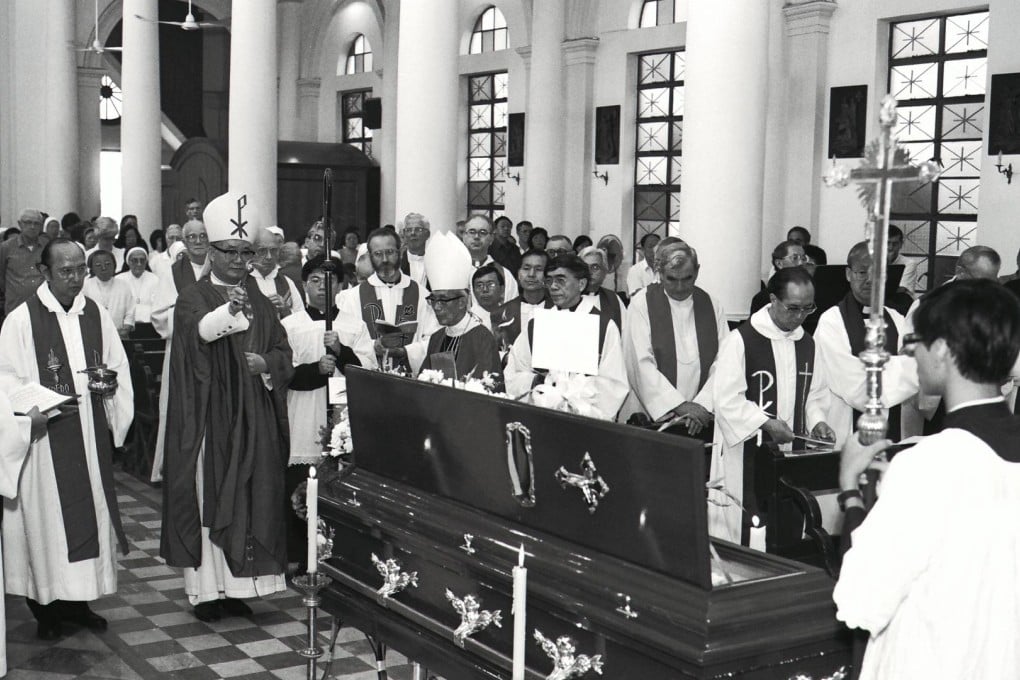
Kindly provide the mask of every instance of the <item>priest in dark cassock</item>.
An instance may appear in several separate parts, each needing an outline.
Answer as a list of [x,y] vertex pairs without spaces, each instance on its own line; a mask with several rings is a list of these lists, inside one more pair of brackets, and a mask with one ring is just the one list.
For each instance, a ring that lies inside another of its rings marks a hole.
[[[903,343],[915,355],[921,390],[942,397],[946,405],[945,429],[900,452],[888,464],[880,457],[890,440],[863,447],[856,436],[849,439],[841,454],[839,503],[845,512],[843,533],[852,545],[845,555],[833,597],[839,619],[870,634],[859,677],[863,680],[894,678],[1015,678],[1020,667],[1020,522],[1020,419],[1010,413],[1000,390],[1020,354],[1020,303],[996,281],[961,280],[938,287],[923,297],[914,318],[914,334]],[[859,478],[869,466],[883,472],[876,502],[865,517]]]
[[694,435],[711,425],[713,408],[710,371],[721,343],[730,332],[721,304],[696,285],[700,268],[695,250],[683,242],[660,247],[655,256],[655,267],[659,280],[636,293],[628,309],[623,339],[624,357],[631,386],[641,405],[652,420],[663,421],[678,417],[686,417],[688,433]]
[[623,333],[624,315],[624,303],[616,292],[602,285],[608,273],[608,261],[606,252],[593,244],[582,249],[578,254],[588,266],[591,276],[588,288],[585,294],[599,298],[597,304],[602,313],[606,315],[616,324],[618,329]]
[[252,610],[240,599],[265,596],[286,589],[286,530],[284,477],[289,449],[286,392],[293,374],[292,353],[276,310],[247,273],[255,254],[252,242],[263,221],[254,200],[243,194],[227,193],[210,202],[203,215],[210,237],[210,274],[180,292],[175,309],[173,347],[170,372],[162,530],[160,553],[168,565],[184,569],[185,590],[199,620],[214,621],[225,615],[247,615]]
[[[34,382],[62,394],[77,395],[77,410],[51,419],[45,435],[33,444],[19,480],[16,499],[5,501],[2,527],[6,593],[24,596],[38,623],[38,637],[53,640],[61,635],[62,622],[71,622],[96,630],[105,630],[107,621],[90,610],[88,602],[117,591],[116,543],[126,554],[128,545],[120,522],[112,466],[113,447],[122,446],[133,417],[133,393],[127,359],[115,326],[107,312],[82,293],[86,269],[83,251],[71,240],[57,237],[43,248],[39,268],[46,281],[7,317],[0,331],[0,375],[7,386]],[[85,368],[103,365],[119,374],[116,391],[105,397],[90,392]]]
[[729,495],[713,489],[709,493],[709,531],[712,536],[748,545],[752,517],[759,512],[753,496],[754,479],[744,473],[745,457],[754,455],[755,447],[768,440],[783,450],[789,450],[799,437],[798,448],[803,448],[805,434],[816,440],[832,441],[835,435],[825,421],[829,399],[825,375],[816,361],[815,346],[811,336],[802,327],[803,319],[815,311],[813,281],[801,266],[778,270],[769,281],[770,304],[752,315],[749,320],[727,335],[720,346],[712,379],[715,425],[710,480],[721,482]]
[[[347,366],[362,366],[372,368],[377,366],[371,339],[360,319],[338,319],[335,305],[327,311],[325,283],[327,275],[331,277],[333,290],[338,290],[342,265],[338,258],[330,258],[331,270],[327,269],[324,254],[320,253],[306,262],[301,270],[308,305],[283,319],[281,323],[286,330],[295,372],[287,396],[290,439],[285,505],[289,509],[291,495],[307,477],[309,465],[318,463],[321,457],[320,429],[326,425],[329,380],[333,378],[343,381]],[[288,563],[302,563],[306,555],[304,522],[294,511],[287,510],[288,524]],[[327,331],[325,321],[327,313],[333,318],[332,330]]]
[[403,274],[408,276],[423,288],[428,288],[424,262],[425,247],[431,233],[429,221],[425,216],[412,212],[406,216],[399,226],[399,232],[403,240],[403,247],[400,258],[400,269]]
[[455,375],[449,376],[461,380],[467,377],[481,378],[486,374],[494,375],[501,387],[503,380],[502,369],[497,342],[485,321],[471,311],[470,287],[474,269],[469,251],[455,234],[438,230],[430,239],[425,251],[425,269],[432,289],[427,299],[442,327],[429,338],[422,370],[449,370],[451,366],[455,367]]
[[[870,312],[872,281],[871,258],[867,242],[859,242],[852,247],[847,257],[846,275],[851,289],[838,305],[827,310],[821,316],[814,336],[817,352],[817,360],[824,370],[831,397],[826,422],[835,430],[836,446],[840,447],[852,433],[857,419],[868,401],[865,367],[858,356],[866,347],[866,322]],[[918,392],[917,366],[912,357],[898,355],[907,328],[904,319],[895,309],[886,306],[884,315],[886,327],[886,349],[891,359],[884,365],[882,399],[888,410],[889,436],[895,440],[921,433],[919,420],[905,431],[900,406]]]

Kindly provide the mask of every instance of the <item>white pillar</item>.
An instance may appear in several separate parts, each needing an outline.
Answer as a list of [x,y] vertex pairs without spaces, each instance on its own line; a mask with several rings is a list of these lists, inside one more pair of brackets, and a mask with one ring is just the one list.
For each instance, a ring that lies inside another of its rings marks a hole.
[[424,214],[434,226],[452,228],[462,211],[457,207],[457,144],[451,142],[449,131],[457,129],[459,93],[458,70],[458,3],[429,0],[404,0],[401,4],[398,51],[397,98],[401,104],[396,111],[396,216],[402,216],[413,211]]
[[817,236],[820,205],[821,177],[824,173],[823,160],[827,143],[824,137],[826,122],[824,118],[825,107],[829,24],[837,6],[834,0],[792,0],[783,7],[787,36],[786,75],[788,91],[785,99],[785,112],[784,119],[786,168],[783,174],[783,195],[784,199],[783,222],[785,230],[797,225],[805,226]]
[[[562,200],[562,218],[560,232],[573,237],[589,231],[589,215],[593,182],[594,155],[593,151],[594,117],[592,104],[594,84],[594,67],[599,40],[591,38],[581,38],[564,42],[562,47],[565,66],[564,82],[565,124],[562,131],[563,145],[563,161],[562,174],[564,181]],[[595,186],[595,190],[605,187],[600,183]]]
[[683,162],[683,190],[680,206],[680,223],[685,237],[698,249],[701,268],[699,285],[720,298],[727,312],[738,313],[745,309],[759,284],[765,139],[768,14],[770,3],[741,0],[697,0],[690,3],[687,33]]
[[321,79],[315,76],[314,78],[301,78],[297,82],[299,128],[297,134],[300,141],[318,141],[318,110]]
[[277,23],[276,0],[246,0],[234,4],[232,14],[228,160],[228,186],[230,191],[247,194],[250,200],[260,205],[268,225],[277,223],[277,144],[278,138],[277,107],[272,105],[271,95],[277,91]]
[[79,67],[77,71],[78,83],[78,121],[79,149],[78,153],[79,191],[78,213],[84,220],[100,214],[100,155],[102,146],[100,112],[100,93],[101,79],[105,71],[99,68]]
[[381,99],[382,109],[382,129],[374,131],[373,142],[373,155],[380,165],[380,224],[396,224],[396,148],[396,120],[398,84],[398,58],[400,11],[400,2],[395,0],[391,3],[387,3],[383,34],[382,71],[381,75],[382,83]]
[[45,142],[46,174],[45,209],[58,218],[65,213],[79,210],[78,152],[79,148],[77,98],[78,91],[75,59],[76,53],[64,46],[74,42],[75,8],[74,0],[46,0],[47,23],[46,28],[48,49],[41,50],[41,56],[46,62],[47,80],[42,90],[42,114],[45,118]]
[[140,231],[146,236],[157,228],[162,228],[161,185],[161,119],[158,24],[138,19],[135,15],[155,20],[158,16],[158,0],[123,0],[123,54],[121,84],[124,98],[121,127],[123,213],[137,215]]
[[278,9],[279,25],[279,90],[278,95],[279,107],[278,112],[279,140],[297,140],[297,84],[299,71],[301,0],[280,0]]
[[547,229],[552,236],[563,231],[564,173],[564,130],[563,61],[562,46],[565,30],[565,0],[543,0],[534,4],[528,102],[526,126],[524,180],[525,186],[525,212],[521,217]]

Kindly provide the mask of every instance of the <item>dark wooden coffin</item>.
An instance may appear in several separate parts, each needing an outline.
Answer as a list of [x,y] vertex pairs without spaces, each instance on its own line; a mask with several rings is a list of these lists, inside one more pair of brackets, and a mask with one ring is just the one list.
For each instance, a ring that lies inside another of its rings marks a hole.
[[[356,460],[352,472],[320,487],[319,511],[335,531],[334,556],[322,568],[334,581],[324,594],[324,609],[449,679],[510,678],[512,650],[512,569],[523,544],[528,572],[528,679],[546,678],[554,665],[531,636],[536,628],[551,639],[570,635],[580,654],[601,654],[605,678],[784,678],[803,673],[823,678],[849,662],[849,644],[831,603],[832,580],[819,569],[719,541],[708,541],[702,442],[540,409],[503,399],[360,370],[348,372],[348,391]],[[447,588],[459,597],[477,595],[484,609],[502,611],[503,627],[490,626],[458,646],[452,636],[461,619],[444,596]],[[592,512],[578,488],[560,486],[556,471],[579,474],[586,453],[609,489]],[[417,584],[385,600],[376,593],[383,581],[371,555],[398,561],[405,572],[417,572]]]

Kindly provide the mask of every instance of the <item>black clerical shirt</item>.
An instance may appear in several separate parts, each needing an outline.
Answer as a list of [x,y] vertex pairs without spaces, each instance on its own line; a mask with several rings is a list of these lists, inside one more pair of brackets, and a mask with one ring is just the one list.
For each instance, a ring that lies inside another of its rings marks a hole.
[[[322,374],[319,370],[317,361],[297,366],[289,388],[293,390],[304,391],[311,391],[327,386],[330,376]],[[337,360],[337,368],[343,373],[347,365],[361,366],[360,361],[352,349],[341,343],[339,355],[330,348],[324,348],[324,352],[333,355]],[[321,321],[325,319],[324,314],[314,306],[308,305],[305,310],[313,321]],[[336,318],[338,311],[334,306],[331,310],[332,318]]]

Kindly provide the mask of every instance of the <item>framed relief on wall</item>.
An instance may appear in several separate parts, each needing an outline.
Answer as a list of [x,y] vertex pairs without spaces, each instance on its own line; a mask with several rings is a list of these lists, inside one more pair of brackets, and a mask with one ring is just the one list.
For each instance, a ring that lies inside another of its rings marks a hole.
[[828,158],[859,158],[864,156],[867,114],[867,85],[862,85],[830,88],[830,95]]

